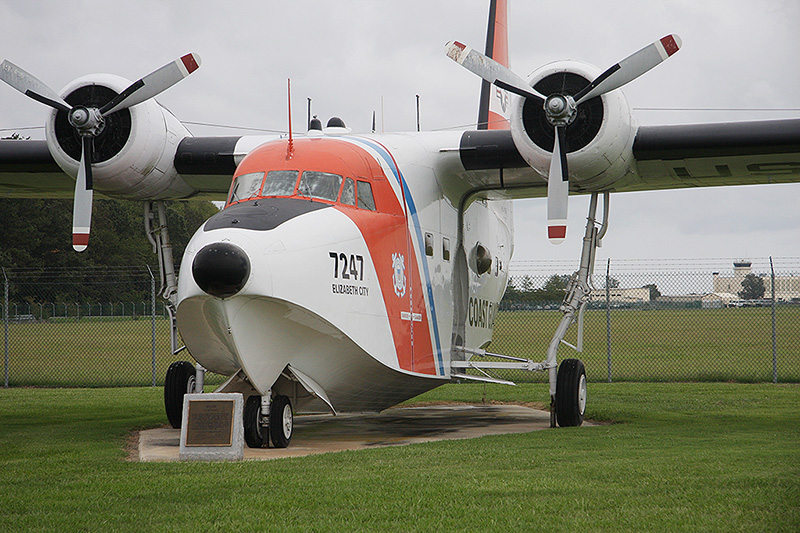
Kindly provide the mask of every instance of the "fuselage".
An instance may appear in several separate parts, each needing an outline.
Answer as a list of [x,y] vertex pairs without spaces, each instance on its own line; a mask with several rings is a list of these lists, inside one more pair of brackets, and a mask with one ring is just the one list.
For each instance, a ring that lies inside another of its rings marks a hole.
[[[288,366],[323,389],[336,411],[381,410],[450,380],[450,361],[461,356],[458,347],[483,347],[491,340],[493,319],[505,288],[512,241],[510,202],[473,200],[464,191],[450,190],[457,158],[438,149],[449,141],[446,135],[429,142],[424,135],[402,135],[325,137],[275,140],[255,149],[238,165],[225,208],[196,232],[183,255],[178,295],[177,317],[179,330],[192,356],[207,369],[228,375],[242,371],[256,391],[263,394],[276,383]],[[454,147],[460,137],[451,133]]]

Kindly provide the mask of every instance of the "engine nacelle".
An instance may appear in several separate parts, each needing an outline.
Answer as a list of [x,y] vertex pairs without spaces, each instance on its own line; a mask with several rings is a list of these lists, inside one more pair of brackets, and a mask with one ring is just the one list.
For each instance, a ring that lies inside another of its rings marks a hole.
[[[632,147],[637,129],[637,125],[632,111],[621,91],[616,90],[584,102],[578,106],[576,119],[566,128],[566,148],[571,188],[575,190],[601,190],[607,188],[630,172],[633,162]],[[510,120],[512,135],[516,148],[528,164],[544,177],[548,176],[554,141],[554,127],[548,120],[540,102],[515,97]],[[602,72],[588,64],[572,61],[562,61],[543,66],[528,77],[528,83],[545,97],[557,93],[572,96]]]
[[[96,191],[111,197],[134,199],[171,199],[184,198],[196,192],[178,174],[174,166],[174,157],[180,141],[191,134],[171,113],[151,98],[139,104],[107,116],[102,130],[94,139],[93,185]],[[46,130],[47,145],[55,161],[68,175],[77,176],[81,153],[81,137],[69,123],[66,112],[53,110],[47,119]],[[79,78],[68,84],[61,92],[61,96],[72,106],[101,107],[130,85],[130,81],[118,76],[107,74],[98,74]]]

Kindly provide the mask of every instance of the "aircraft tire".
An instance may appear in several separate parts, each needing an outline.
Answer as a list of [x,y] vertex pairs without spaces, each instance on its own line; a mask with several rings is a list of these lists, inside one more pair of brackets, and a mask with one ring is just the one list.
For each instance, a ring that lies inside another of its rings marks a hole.
[[561,364],[558,371],[556,387],[556,412],[558,425],[562,427],[575,426],[580,426],[584,418],[586,402],[586,376],[584,364],[579,359],[565,359]]
[[286,448],[290,443],[293,431],[293,418],[291,402],[287,396],[283,395],[278,395],[274,400],[270,412],[270,435],[272,439],[272,443],[275,448]]
[[265,441],[260,422],[261,414],[261,396],[253,395],[248,397],[245,406],[243,416],[245,442],[249,448],[263,448]]
[[194,392],[196,371],[194,365],[187,361],[178,361],[172,363],[169,367],[165,378],[164,391],[164,397],[165,409],[167,416],[169,422],[173,428],[177,429],[181,427],[183,406],[183,398],[185,394]]

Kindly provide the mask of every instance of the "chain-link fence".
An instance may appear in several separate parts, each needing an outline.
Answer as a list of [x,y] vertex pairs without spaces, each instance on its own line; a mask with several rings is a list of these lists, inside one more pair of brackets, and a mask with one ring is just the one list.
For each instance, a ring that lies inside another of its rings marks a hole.
[[[577,353],[564,344],[559,348],[558,359],[582,358],[592,381],[733,381],[800,382],[800,261],[798,257],[749,261],[603,261],[593,277],[594,292],[584,314],[583,352]],[[161,385],[170,362],[191,358],[186,354],[172,356],[169,322],[152,273],[148,267],[62,270],[3,270],[2,326],[4,386],[128,386]],[[491,352],[543,361],[546,350],[561,316],[559,309],[573,264],[543,261],[513,264],[509,286],[497,312]],[[546,375],[506,370],[497,377],[520,381],[546,381]],[[578,327],[573,325],[566,340],[576,346]],[[221,376],[208,375],[207,383],[221,382]]]
[[[564,343],[559,347],[558,359],[578,358],[584,361],[589,379],[595,381],[695,381],[798,382],[800,376],[800,258],[765,259],[753,261],[737,260],[676,261],[605,261],[596,267],[591,298],[583,317],[583,351],[578,353]],[[514,264],[509,285],[495,321],[492,352],[525,357],[541,361],[562,315],[559,309],[569,277],[569,265],[550,262]],[[545,375],[506,370],[497,376],[518,381],[547,379]],[[573,324],[566,340],[574,346],[578,341],[578,326]]]
[[[192,359],[188,354],[172,355],[170,325],[164,302],[157,295],[157,281],[148,266],[107,268],[2,270],[2,296],[3,378],[5,386],[89,387],[162,385],[169,364],[178,359]],[[206,383],[221,382],[221,376],[208,374]]]

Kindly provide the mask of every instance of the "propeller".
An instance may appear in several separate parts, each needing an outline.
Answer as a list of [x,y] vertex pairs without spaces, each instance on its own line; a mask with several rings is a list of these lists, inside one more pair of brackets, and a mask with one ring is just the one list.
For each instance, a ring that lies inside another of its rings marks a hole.
[[132,84],[118,95],[101,107],[72,106],[37,78],[8,60],[4,60],[0,65],[0,79],[25,95],[35,100],[67,114],[69,124],[76,130],[81,140],[81,155],[76,182],[73,207],[73,247],[78,253],[87,249],[90,232],[93,197],[92,162],[94,158],[94,138],[102,132],[105,126],[105,117],[143,102],[154,97],[177,83],[199,68],[201,61],[197,54],[187,54],[147,75]]
[[573,95],[556,93],[546,97],[538,93],[526,82],[505,66],[461,43],[453,40],[446,45],[446,54],[453,60],[490,83],[528,99],[540,101],[549,122],[554,128],[554,143],[548,177],[548,238],[555,245],[565,240],[569,189],[569,173],[566,152],[566,129],[575,120],[578,106],[591,99],[619,88],[642,75],[670,57],[680,49],[682,43],[678,35],[670,34],[639,50],[608,69],[577,93]]

